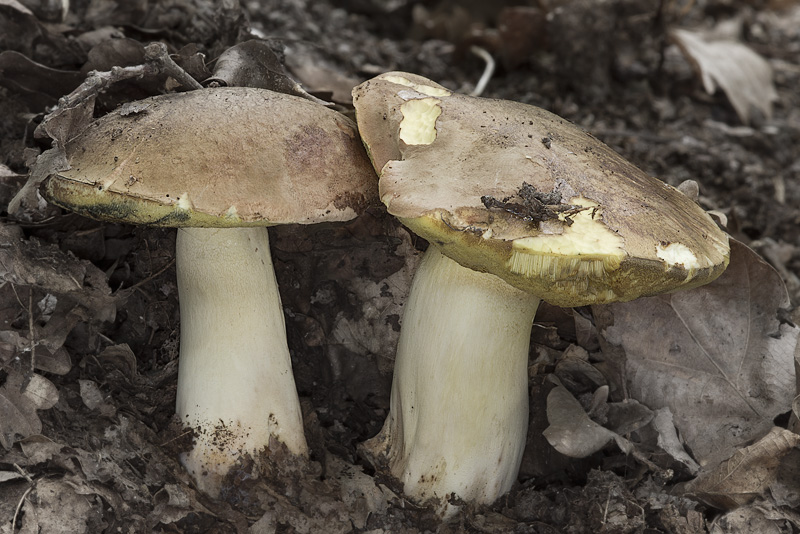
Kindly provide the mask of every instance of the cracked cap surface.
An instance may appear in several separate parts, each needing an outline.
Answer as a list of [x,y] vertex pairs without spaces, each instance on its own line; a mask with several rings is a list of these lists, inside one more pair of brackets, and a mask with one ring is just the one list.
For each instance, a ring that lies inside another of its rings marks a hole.
[[294,223],[306,224],[352,219],[377,198],[375,174],[367,158],[354,124],[341,114],[304,99],[262,89],[231,87],[163,95],[128,104],[98,119],[65,146],[70,169],[50,176],[40,188],[47,201],[96,219],[137,224],[214,227],[261,226]]
[[420,236],[439,246],[443,252],[464,266],[492,274],[555,305],[574,306],[627,300],[709,283],[723,272],[729,261],[728,237],[700,207],[674,188],[644,173],[598,140],[562,118],[532,105],[459,95],[421,76],[399,72],[385,73],[356,87],[353,92],[359,130],[376,171],[380,174],[379,195],[389,211]]

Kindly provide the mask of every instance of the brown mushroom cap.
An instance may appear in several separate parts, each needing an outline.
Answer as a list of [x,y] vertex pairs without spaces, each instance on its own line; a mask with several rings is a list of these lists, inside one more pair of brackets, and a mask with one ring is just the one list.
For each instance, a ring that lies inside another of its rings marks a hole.
[[545,110],[521,103],[472,97],[454,93],[423,77],[393,71],[359,85],[353,92],[359,130],[375,168],[380,174],[379,194],[389,211],[419,235],[440,246],[443,252],[464,266],[494,275],[555,305],[572,306],[625,300],[708,283],[724,271],[729,257],[728,237],[700,207],[675,189],[641,171],[604,144],[571,123]]
[[202,90],[159,96],[128,104],[96,121],[64,147],[71,169],[49,177],[41,189],[48,201],[93,218],[138,224],[213,227],[264,226],[291,223],[305,224],[351,219],[376,199],[376,180],[354,124],[346,116],[304,99],[262,89],[234,87]]

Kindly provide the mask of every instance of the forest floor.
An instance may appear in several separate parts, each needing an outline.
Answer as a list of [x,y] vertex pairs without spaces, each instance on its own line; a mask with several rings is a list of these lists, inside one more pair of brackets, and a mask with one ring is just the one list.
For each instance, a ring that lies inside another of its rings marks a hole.
[[[248,39],[263,38],[282,45],[287,72],[309,92],[351,113],[350,88],[380,73],[395,70],[417,73],[456,91],[471,92],[484,72],[485,61],[471,52],[472,45],[486,49],[498,63],[481,96],[536,104],[575,123],[651,174],[674,186],[693,179],[700,185],[698,201],[735,239],[729,271],[707,288],[620,304],[568,310],[542,305],[533,330],[530,366],[530,427],[520,475],[511,492],[489,507],[464,507],[450,523],[441,524],[432,512],[403,498],[401,487],[360,453],[358,445],[378,433],[388,412],[394,351],[409,283],[425,244],[377,207],[350,223],[271,229],[273,255],[311,456],[308,465],[277,465],[267,474],[246,465],[216,501],[196,491],[177,458],[192,445],[174,415],[180,321],[174,259],[175,230],[96,222],[39,202],[0,216],[0,532],[328,533],[363,532],[599,533],[800,532],[800,436],[796,435],[794,360],[800,322],[800,3],[793,1],[543,0],[539,3],[430,0],[219,0],[74,0],[67,14],[32,12],[14,0],[0,0],[0,206],[7,206],[25,185],[34,162],[51,144],[35,126],[92,71],[143,63],[142,46],[159,40],[201,84],[222,52]],[[124,103],[175,89],[175,81],[159,76],[122,82],[97,97],[95,116]],[[541,433],[547,428],[582,439],[611,436],[579,459],[560,454]],[[556,389],[580,400],[574,421],[591,420],[589,437],[568,421],[548,420]],[[677,358],[667,368],[652,364],[662,354]]]

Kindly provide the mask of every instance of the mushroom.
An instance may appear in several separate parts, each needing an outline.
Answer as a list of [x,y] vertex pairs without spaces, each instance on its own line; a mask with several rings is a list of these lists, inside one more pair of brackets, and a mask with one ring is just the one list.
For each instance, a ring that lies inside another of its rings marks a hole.
[[641,171],[602,143],[553,113],[520,103],[459,95],[421,76],[393,71],[363,83],[353,90],[358,128],[380,178],[379,194],[388,211],[430,244],[415,276],[405,308],[395,363],[390,412],[380,433],[364,445],[374,457],[384,456],[392,475],[402,482],[405,494],[419,502],[433,504],[444,518],[454,513],[453,496],[466,503],[488,504],[510,489],[517,476],[525,442],[528,418],[527,371],[530,331],[540,299],[564,307],[623,301],[708,283],[721,274],[729,260],[728,238],[704,211],[680,192]]
[[176,247],[176,267],[180,301],[181,327],[177,414],[195,433],[194,448],[181,459],[201,490],[216,496],[224,477],[245,453],[257,459],[275,439],[298,457],[308,453],[287,343],[282,307],[269,250],[267,226],[351,220],[376,197],[376,179],[352,121],[340,114],[307,100],[262,89],[236,87],[199,90],[155,97],[126,105],[97,120],[65,146],[71,169],[50,176],[42,185],[42,195],[52,203],[98,220],[179,228]]

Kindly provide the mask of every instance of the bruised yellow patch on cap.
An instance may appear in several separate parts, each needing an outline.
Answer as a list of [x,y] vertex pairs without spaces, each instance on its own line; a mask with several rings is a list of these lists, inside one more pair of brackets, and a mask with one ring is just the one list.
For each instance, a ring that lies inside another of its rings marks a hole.
[[403,116],[400,126],[399,139],[403,141],[406,145],[430,145],[436,138],[436,120],[441,114],[442,110],[439,105],[441,101],[435,98],[424,98],[411,100],[402,104],[401,109]]
[[451,92],[445,89],[423,84],[417,84],[404,77],[395,75],[389,75],[381,77],[386,81],[411,88],[413,90],[426,95],[434,97],[446,97],[451,95]]

